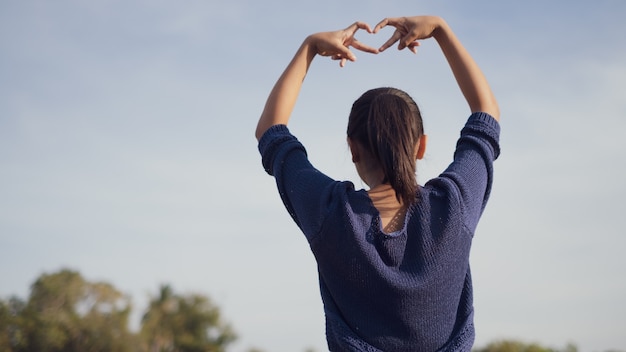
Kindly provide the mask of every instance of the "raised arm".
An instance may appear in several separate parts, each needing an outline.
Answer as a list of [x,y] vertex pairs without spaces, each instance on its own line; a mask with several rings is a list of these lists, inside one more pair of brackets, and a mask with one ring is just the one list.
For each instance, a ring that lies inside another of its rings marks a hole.
[[287,67],[274,86],[269,96],[257,125],[255,133],[257,140],[261,138],[265,131],[273,125],[282,124],[287,124],[312,60],[317,55],[328,56],[335,60],[339,60],[341,67],[345,66],[346,60],[355,61],[357,57],[349,50],[350,46],[362,51],[373,53],[377,53],[378,49],[362,44],[354,36],[359,29],[372,33],[371,27],[363,22],[356,22],[345,29],[331,32],[324,32],[311,35],[306,38]]
[[448,25],[442,18],[433,16],[416,16],[414,17],[387,18],[378,23],[374,30],[374,34],[387,25],[397,28],[392,36],[378,51],[382,52],[398,41],[398,50],[407,48],[415,53],[420,40],[432,37],[437,41],[450,66],[456,80],[472,112],[486,112],[498,120],[500,116],[499,108],[496,100],[483,73]]

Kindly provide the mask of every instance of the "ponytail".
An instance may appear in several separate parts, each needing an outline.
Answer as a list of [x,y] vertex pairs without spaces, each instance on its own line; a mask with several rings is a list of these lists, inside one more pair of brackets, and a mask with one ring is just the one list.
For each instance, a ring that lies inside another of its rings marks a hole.
[[393,88],[377,88],[364,93],[353,105],[348,124],[348,137],[358,142],[369,151],[374,159],[379,165],[384,175],[383,183],[388,183],[395,190],[397,199],[405,204],[413,204],[416,200],[417,192],[415,147],[419,139],[423,134],[423,126],[420,112],[415,102],[406,92]]

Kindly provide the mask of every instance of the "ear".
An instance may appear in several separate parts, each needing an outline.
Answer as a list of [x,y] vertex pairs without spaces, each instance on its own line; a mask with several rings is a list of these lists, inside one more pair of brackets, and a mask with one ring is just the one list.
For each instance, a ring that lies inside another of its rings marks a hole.
[[426,149],[427,142],[428,136],[424,134],[424,135],[421,136],[416,145],[416,160],[420,160],[424,157]]
[[360,156],[357,143],[353,142],[348,136],[347,141],[351,152],[352,158],[352,162],[355,163],[359,162],[360,160]]

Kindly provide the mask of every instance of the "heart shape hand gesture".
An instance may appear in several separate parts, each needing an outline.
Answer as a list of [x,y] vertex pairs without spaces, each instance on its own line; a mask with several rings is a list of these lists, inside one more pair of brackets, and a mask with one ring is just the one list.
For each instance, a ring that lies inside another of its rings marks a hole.
[[[382,52],[397,42],[399,51],[408,48],[413,54],[417,52],[418,41],[432,37],[438,27],[439,23],[437,18],[432,16],[417,16],[411,17],[386,18],[379,22],[373,29],[366,23],[358,21],[346,28],[338,31],[315,33],[308,38],[312,41],[314,49],[316,55],[327,56],[334,60],[340,60],[340,66],[344,67],[347,60],[355,61],[356,57],[350,50],[350,46],[361,51],[376,54]],[[377,49],[371,46],[364,44],[356,39],[355,35],[358,30],[364,30],[370,33],[375,34],[388,25],[396,28],[392,35],[381,47]]]
[[[484,112],[498,120],[500,112],[495,98],[485,78],[480,69],[443,19],[435,16],[415,16],[410,17],[385,18],[373,28],[363,22],[356,22],[342,30],[312,34],[306,38],[287,67],[274,86],[267,101],[257,127],[256,136],[259,140],[267,129],[274,125],[287,124],[312,60],[317,55],[329,57],[340,62],[342,68],[348,60],[355,61],[356,57],[350,48],[369,53],[379,54],[398,42],[398,50],[408,49],[415,54],[421,40],[434,37],[437,41],[472,112]],[[396,28],[390,38],[378,48],[363,43],[355,38],[355,34],[362,29],[374,35],[387,26]]]

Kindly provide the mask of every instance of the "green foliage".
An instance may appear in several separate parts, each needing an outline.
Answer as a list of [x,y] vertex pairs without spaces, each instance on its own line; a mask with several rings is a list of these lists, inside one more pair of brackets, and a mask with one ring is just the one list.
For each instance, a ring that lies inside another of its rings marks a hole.
[[128,320],[131,309],[130,299],[107,283],[86,281],[77,271],[63,270],[56,273],[41,275],[31,287],[31,292],[26,302],[14,297],[7,301],[0,300],[0,351],[7,352],[39,351],[44,352],[72,352],[76,351],[95,352],[105,351],[134,352],[223,352],[228,344],[236,339],[230,326],[221,321],[219,309],[210,302],[208,298],[200,295],[177,295],[167,286],[162,287],[158,298],[152,300],[142,322],[141,333],[137,334],[131,332],[128,327]]
[[149,351],[170,352],[223,352],[228,344],[234,341],[236,337],[230,326],[221,321],[219,309],[210,302],[208,298],[198,295],[176,295],[169,286],[162,286],[158,297],[152,299],[149,308],[142,320],[141,336],[146,343]]
[[572,344],[568,344],[564,349],[555,349],[548,347],[542,346],[538,344],[534,343],[525,343],[520,341],[512,340],[500,340],[489,343],[486,347],[477,349],[473,349],[473,352],[577,352],[578,350],[576,346]]
[[[25,352],[30,351],[53,352],[72,352],[76,351],[93,352],[108,351],[127,352],[223,352],[237,338],[231,326],[223,321],[219,308],[203,295],[193,294],[180,295],[174,292],[170,286],[161,286],[156,296],[152,297],[142,319],[139,333],[132,333],[127,326],[131,308],[130,299],[108,283],[87,281],[76,271],[62,270],[55,273],[42,275],[32,284],[29,298],[25,301],[14,296],[5,301],[0,298],[0,352]],[[472,352],[578,352],[577,346],[570,344],[561,350],[532,343],[526,343],[514,340],[493,341],[483,348],[475,348]],[[262,352],[256,348],[250,348],[247,352]]]
[[11,352],[10,336],[11,336],[9,332],[12,326],[12,322],[13,318],[12,317],[7,303],[0,301],[0,351],[6,351]]
[[[472,352],[578,352],[578,348],[574,343],[569,343],[563,348],[556,348],[543,346],[536,343],[527,343],[516,340],[500,340],[489,343],[486,347],[473,349]],[[616,350],[608,350],[607,352],[621,352]]]
[[3,317],[5,327],[3,331],[9,342],[9,350],[16,351],[119,351],[133,351],[133,336],[128,332],[127,323],[131,307],[128,299],[110,285],[105,283],[90,283],[84,280],[78,272],[63,270],[54,274],[44,274],[32,285],[29,300],[25,303],[15,299],[9,302],[9,317]]

